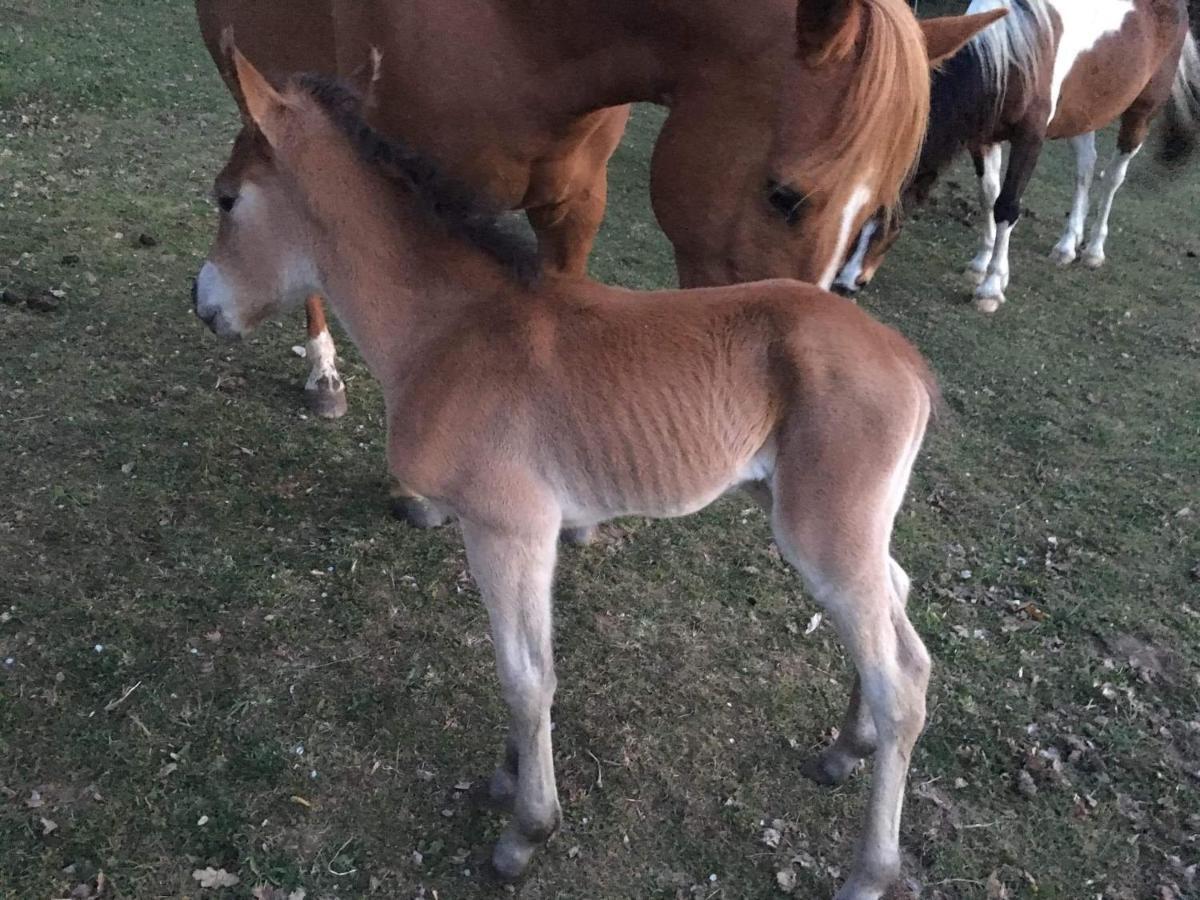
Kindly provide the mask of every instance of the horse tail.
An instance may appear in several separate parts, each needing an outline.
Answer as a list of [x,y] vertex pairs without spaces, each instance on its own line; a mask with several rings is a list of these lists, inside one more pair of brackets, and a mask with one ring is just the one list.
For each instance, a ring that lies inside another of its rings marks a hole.
[[[1166,120],[1159,155],[1162,161],[1170,163],[1182,161],[1191,155],[1200,141],[1200,52],[1195,35],[1188,33],[1181,54],[1171,97],[1166,109]],[[1193,18],[1192,28],[1200,27],[1200,22]],[[1193,8],[1200,5],[1193,1]]]

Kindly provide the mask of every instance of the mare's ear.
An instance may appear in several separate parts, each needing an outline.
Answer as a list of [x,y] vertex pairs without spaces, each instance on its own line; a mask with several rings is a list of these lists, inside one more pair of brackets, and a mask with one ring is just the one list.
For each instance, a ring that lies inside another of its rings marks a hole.
[[930,63],[934,66],[952,56],[974,36],[1006,15],[1008,11],[1005,7],[970,15],[942,17],[920,20],[919,23],[924,34]]
[[348,79],[351,86],[361,98],[361,108],[363,113],[373,108],[377,102],[377,85],[381,76],[382,52],[375,46],[371,46],[368,59],[355,69]]
[[231,53],[238,89],[248,117],[248,123],[255,125],[270,145],[276,146],[280,134],[283,114],[286,110],[286,102],[267,80],[241,53],[237,48],[233,46]]
[[801,59],[816,64],[826,60],[844,57],[852,50],[858,39],[860,27],[860,12],[857,0],[798,0],[796,17],[797,41]]

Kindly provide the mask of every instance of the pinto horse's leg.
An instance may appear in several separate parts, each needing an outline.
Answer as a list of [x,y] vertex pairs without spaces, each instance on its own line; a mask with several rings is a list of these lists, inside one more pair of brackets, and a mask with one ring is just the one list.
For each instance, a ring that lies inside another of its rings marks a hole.
[[1083,263],[1090,268],[1099,268],[1105,262],[1105,244],[1109,229],[1109,220],[1115,196],[1126,178],[1129,163],[1140,150],[1148,134],[1150,117],[1140,104],[1130,109],[1123,117],[1118,137],[1116,155],[1102,176],[1101,199],[1088,244],[1083,255]]
[[511,808],[513,819],[496,844],[491,861],[499,877],[514,880],[524,872],[536,850],[551,836],[560,823],[561,813],[555,785],[551,741],[551,707],[556,686],[551,641],[551,587],[560,521],[546,509],[523,510],[530,515],[517,526],[501,528],[464,522],[463,530],[470,567],[487,605],[503,694],[510,710],[510,730],[503,762],[492,779],[490,791],[494,800]]
[[1059,265],[1067,266],[1076,259],[1077,251],[1084,237],[1084,228],[1088,211],[1090,190],[1093,179],[1097,158],[1095,132],[1090,132],[1073,138],[1071,142],[1076,154],[1077,166],[1076,192],[1065,230],[1060,240],[1051,253],[1051,259]]
[[324,418],[338,418],[347,412],[347,403],[345,387],[336,367],[336,351],[327,326],[322,299],[314,294],[306,301],[307,333],[306,355],[311,365],[311,371],[305,386],[306,401],[310,409],[317,415]]
[[976,308],[988,314],[995,312],[1004,301],[1004,293],[1009,281],[1009,246],[1011,235],[1020,216],[1020,201],[1036,166],[1044,140],[1044,132],[1027,131],[1014,138],[1003,186],[994,208],[996,235],[995,245],[985,278],[975,292]]
[[972,156],[979,182],[979,198],[982,214],[983,232],[979,251],[968,265],[968,276],[977,284],[983,280],[992,257],[996,239],[996,226],[994,216],[994,207],[1000,193],[1003,153],[1001,144],[991,144],[978,153],[973,152]]

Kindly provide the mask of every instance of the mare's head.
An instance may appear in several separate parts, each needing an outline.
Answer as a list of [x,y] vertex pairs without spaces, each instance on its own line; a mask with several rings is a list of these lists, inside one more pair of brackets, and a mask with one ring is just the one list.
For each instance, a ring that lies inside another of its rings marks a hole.
[[686,286],[729,283],[772,277],[794,277],[829,287],[853,238],[873,212],[894,207],[924,137],[930,99],[930,69],[1003,12],[918,21],[904,0],[797,0],[796,31],[781,38],[768,85],[749,86],[733,78],[715,79],[705,91],[677,97],[654,153],[652,191],[656,214],[675,247],[681,283]]

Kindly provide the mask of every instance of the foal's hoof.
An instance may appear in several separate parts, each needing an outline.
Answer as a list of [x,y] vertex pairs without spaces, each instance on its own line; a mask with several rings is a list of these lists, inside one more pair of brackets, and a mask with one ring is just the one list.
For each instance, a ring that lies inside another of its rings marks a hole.
[[987,314],[992,314],[996,312],[1004,301],[1003,295],[997,296],[975,297],[975,303],[976,309],[981,312]]
[[597,534],[597,526],[586,526],[575,528],[565,528],[561,530],[560,537],[561,541],[566,544],[580,546],[587,546],[595,541]]
[[521,878],[527,870],[535,852],[540,844],[528,840],[510,827],[504,832],[494,848],[491,861],[493,871],[497,878],[504,882],[514,882]]
[[392,513],[394,517],[417,528],[431,528],[443,525],[447,519],[446,515],[426,499],[414,496],[392,496]]
[[345,387],[341,380],[323,377],[313,386],[305,388],[305,396],[307,405],[311,412],[322,418],[335,419],[343,416],[347,412],[348,406]]
[[820,786],[833,787],[843,784],[857,769],[861,760],[831,749],[807,760],[801,764],[800,773]]

